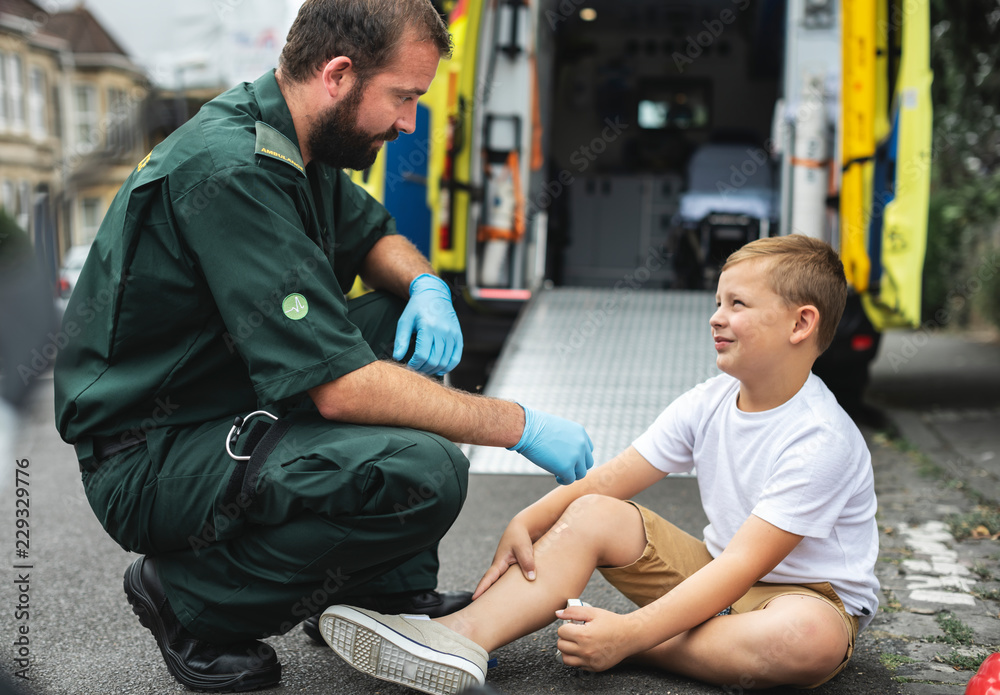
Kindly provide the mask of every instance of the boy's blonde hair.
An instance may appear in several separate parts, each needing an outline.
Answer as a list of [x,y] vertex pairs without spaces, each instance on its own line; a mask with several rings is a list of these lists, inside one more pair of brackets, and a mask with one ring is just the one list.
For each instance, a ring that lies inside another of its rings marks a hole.
[[831,246],[822,241],[798,234],[764,238],[749,243],[731,254],[724,265],[722,271],[738,263],[750,260],[763,260],[762,271],[766,274],[771,290],[791,306],[814,305],[818,311],[820,318],[817,336],[817,345],[820,354],[830,346],[844,310],[848,290],[842,262]]

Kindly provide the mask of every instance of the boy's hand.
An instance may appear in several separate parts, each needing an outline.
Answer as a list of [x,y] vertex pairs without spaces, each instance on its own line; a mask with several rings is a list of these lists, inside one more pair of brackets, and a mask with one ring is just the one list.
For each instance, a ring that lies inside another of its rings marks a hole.
[[501,538],[492,563],[476,587],[472,599],[475,600],[503,575],[511,564],[518,564],[525,578],[529,581],[535,580],[535,568],[532,539],[529,530],[519,517],[515,516],[508,526]]
[[567,621],[578,620],[586,621],[583,625],[567,623],[558,628],[559,639],[556,646],[562,655],[563,663],[568,666],[582,668],[589,671],[603,671],[615,665],[632,654],[630,639],[637,631],[633,619],[608,611],[587,606],[580,606],[558,610],[555,614],[558,619]]

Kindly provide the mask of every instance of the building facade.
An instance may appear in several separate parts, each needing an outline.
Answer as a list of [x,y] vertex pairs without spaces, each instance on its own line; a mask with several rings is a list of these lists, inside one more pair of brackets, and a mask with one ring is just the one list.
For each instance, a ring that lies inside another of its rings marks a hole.
[[149,90],[148,78],[114,39],[82,5],[65,12],[48,14],[30,0],[0,0],[0,204],[32,237],[40,256],[53,274],[67,248],[91,242],[114,195],[145,152],[145,130],[140,119]]

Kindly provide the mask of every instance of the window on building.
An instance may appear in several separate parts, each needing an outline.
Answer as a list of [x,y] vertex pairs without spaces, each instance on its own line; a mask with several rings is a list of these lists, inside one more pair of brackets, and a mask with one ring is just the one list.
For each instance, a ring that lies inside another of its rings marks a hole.
[[16,195],[14,183],[10,181],[4,181],[0,182],[0,205],[9,216],[13,217],[16,213]]
[[21,229],[28,231],[31,222],[32,200],[31,184],[27,181],[18,182],[6,180],[0,183],[0,206],[9,217],[13,219]]
[[15,54],[8,57],[8,90],[10,110],[9,115],[11,128],[15,131],[25,131],[25,96],[23,66],[22,58]]
[[81,244],[86,244],[92,242],[96,236],[98,230],[102,221],[104,212],[100,198],[93,197],[83,198],[80,202],[80,232],[76,243]]
[[92,85],[77,85],[74,90],[75,108],[75,124],[76,146],[78,151],[88,151],[96,147],[100,141],[100,135],[98,127],[98,117],[97,90]]
[[36,66],[31,69],[29,79],[28,111],[30,133],[37,139],[43,139],[48,133],[46,99],[47,87],[45,74],[43,69]]
[[0,130],[7,130],[9,127],[9,121],[8,84],[7,73],[8,57],[5,53],[0,53]]
[[32,207],[32,202],[31,187],[28,181],[22,181],[19,186],[18,207],[16,220],[21,228],[26,231],[30,230]]
[[53,128],[53,135],[57,138],[63,138],[65,125],[63,122],[63,101],[61,91],[57,84],[52,84],[49,96],[49,103],[51,106],[52,114],[50,122]]
[[120,155],[126,155],[132,152],[136,146],[137,127],[135,115],[136,110],[133,101],[125,90],[111,87],[108,91],[108,113],[107,117],[108,129],[107,142],[106,146],[108,150],[113,150]]

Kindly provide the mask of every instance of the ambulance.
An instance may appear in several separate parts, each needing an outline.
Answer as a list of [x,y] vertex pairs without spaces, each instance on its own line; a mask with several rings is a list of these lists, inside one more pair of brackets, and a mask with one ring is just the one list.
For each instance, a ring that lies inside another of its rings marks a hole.
[[[930,173],[931,125],[928,0],[457,0],[446,7],[456,49],[421,102],[417,133],[389,144],[373,167],[355,178],[393,212],[403,233],[412,239],[456,290],[468,349],[455,381],[475,389],[490,377],[487,392],[503,396],[509,389],[495,379],[519,380],[532,365],[518,360],[577,340],[628,360],[629,350],[700,350],[709,371],[714,357],[707,327],[718,269],[728,253],[756,238],[796,232],[823,239],[839,249],[852,293],[835,343],[815,368],[850,411],[859,412],[869,367],[885,329],[918,325]],[[584,367],[583,352],[570,350],[547,370],[565,371],[564,384],[581,383],[580,369],[608,369],[607,361]],[[697,313],[705,325],[689,334],[669,327],[685,324],[678,301]],[[608,396],[567,388],[563,399],[609,404]],[[700,369],[677,366],[677,389],[702,376]],[[563,335],[529,336],[557,318],[566,321]],[[669,331],[644,348],[643,331],[654,322]],[[547,403],[553,411],[572,417],[572,406]],[[631,311],[655,311],[619,327]]]

